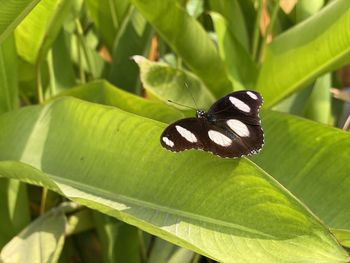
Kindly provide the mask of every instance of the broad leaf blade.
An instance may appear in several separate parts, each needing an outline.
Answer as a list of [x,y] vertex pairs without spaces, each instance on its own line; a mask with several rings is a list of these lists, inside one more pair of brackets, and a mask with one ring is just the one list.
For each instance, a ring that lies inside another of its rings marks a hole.
[[141,261],[140,245],[139,242],[138,229],[113,218],[100,213],[95,212],[94,215],[94,219],[96,223],[96,229],[99,236],[102,246],[102,250],[105,262],[121,262],[140,263]]
[[138,76],[139,72],[137,66],[131,59],[132,56],[137,55],[146,55],[149,47],[151,38],[153,31],[143,16],[137,11],[135,7],[131,7],[128,13],[123,21],[121,27],[116,35],[113,47],[113,56],[112,63],[108,79],[111,82],[115,85],[128,91],[135,93],[141,93],[140,82]]
[[18,104],[18,79],[17,66],[18,66],[17,62],[16,50],[13,36],[7,39],[7,40],[0,44],[0,114],[4,112],[13,110],[13,109],[17,108]]
[[102,0],[98,1],[92,0],[86,0],[85,2],[87,10],[90,16],[93,21],[97,31],[104,43],[107,47],[110,52],[113,50],[115,36],[120,28],[125,15],[126,15],[129,5],[129,0]]
[[330,91],[331,85],[331,76],[329,72],[323,76],[319,77],[316,81],[312,92],[306,107],[304,116],[312,120],[318,121],[318,122],[326,124],[330,124],[331,116],[331,95]]
[[222,96],[233,89],[227,75],[225,66],[219,56],[214,44],[207,34],[198,22],[186,13],[175,1],[169,0],[149,0],[145,1],[139,0],[132,0],[132,2],[152,25],[156,28],[161,37],[165,39],[169,45],[184,61],[194,73],[198,75],[215,96]]
[[273,176],[283,185],[301,200],[330,227],[342,229],[350,229],[350,223],[348,219],[350,214],[350,210],[348,205],[350,201],[349,189],[350,185],[349,171],[350,167],[349,159],[350,155],[350,134],[344,131],[282,113],[269,111],[264,112],[262,121],[265,133],[265,144],[261,153],[257,156],[253,157],[253,161],[259,165]]
[[[1,220],[0,229],[0,249],[15,235],[22,229],[25,227],[30,220],[27,195],[26,186],[17,180],[12,180],[5,178],[0,178],[0,198],[1,202],[0,209],[0,216]],[[16,109],[18,106],[18,87],[17,58],[14,40],[15,39],[11,36],[0,44],[0,114]]]
[[224,17],[217,13],[212,12],[211,15],[214,23],[215,29],[218,39],[218,43],[221,56],[227,65],[229,74],[235,90],[246,89],[251,89],[255,87],[255,85],[257,74],[257,68],[249,54],[244,48],[238,40],[230,31],[227,23]]
[[35,6],[41,0],[1,0],[0,3],[1,8],[0,11],[0,45],[5,39],[16,27],[25,17]]
[[134,60],[140,66],[141,80],[144,88],[158,99],[166,102],[170,100],[176,103],[180,103],[192,107],[209,108],[215,100],[215,98],[202,82],[194,75],[188,71],[171,67],[167,64],[163,63],[154,63],[140,56],[134,56]]
[[264,95],[264,107],[268,108],[275,104],[285,97],[312,82],[315,78],[328,71],[330,71],[350,61],[350,27],[348,26],[350,18],[350,1],[346,0],[333,1],[316,15],[276,38],[268,47],[265,60],[258,78],[257,89]]
[[[165,125],[161,123],[144,118],[116,109],[72,99],[61,99],[45,106],[29,107],[0,117],[0,160],[0,174],[25,181],[44,185],[82,204],[119,218],[144,230],[177,244],[224,262],[243,262],[255,260],[273,262],[299,262],[307,259],[311,261],[344,262],[348,259],[346,254],[320,222],[274,180],[246,159],[232,160],[218,158],[205,152],[189,151],[179,154],[170,153],[159,146],[159,135]],[[4,160],[17,160],[21,163]]]
[[209,3],[212,11],[216,12],[221,14],[223,18],[227,21],[227,27],[233,37],[238,40],[240,44],[244,50],[246,52],[250,50],[249,38],[244,18],[244,14],[241,9],[239,2],[236,0],[224,0],[218,1],[214,0],[210,0]]
[[2,250],[0,256],[0,261],[12,263],[20,262],[57,262],[61,251],[63,247],[66,223],[66,219],[63,211],[59,209],[55,209],[38,218],[23,230],[19,235],[14,237]]
[[68,14],[73,1],[67,0],[42,0],[25,19],[21,23],[16,29],[16,44],[19,56],[29,63],[34,64],[40,59],[44,59],[48,50],[51,46],[56,37],[63,22],[63,20]]
[[71,96],[92,102],[107,105],[118,107],[118,108],[144,117],[153,119],[164,122],[170,122],[184,117],[184,114],[180,111],[174,108],[170,108],[162,103],[145,99],[129,93],[118,88],[105,81],[101,80],[88,83],[89,84],[82,85],[60,94],[59,96]]

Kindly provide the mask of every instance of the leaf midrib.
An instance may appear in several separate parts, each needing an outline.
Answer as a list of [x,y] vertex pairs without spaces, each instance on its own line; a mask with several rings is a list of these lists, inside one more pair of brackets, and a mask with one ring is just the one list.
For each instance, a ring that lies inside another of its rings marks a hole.
[[[142,207],[176,216],[181,217],[187,218],[193,221],[197,221],[212,224],[217,226],[226,227],[260,235],[266,238],[274,239],[278,237],[272,235],[239,225],[226,221],[209,217],[207,216],[196,214],[186,211],[181,210],[166,206],[153,203],[135,198],[120,194],[113,193],[109,191],[93,186],[85,184],[72,180],[65,178],[59,177],[52,174],[46,174],[52,179],[59,184],[66,185],[70,187],[75,188],[80,191],[85,192],[93,196],[97,196],[100,198],[107,199],[111,201],[125,204],[126,203],[133,204],[131,205]],[[60,190],[64,193],[62,189]]]

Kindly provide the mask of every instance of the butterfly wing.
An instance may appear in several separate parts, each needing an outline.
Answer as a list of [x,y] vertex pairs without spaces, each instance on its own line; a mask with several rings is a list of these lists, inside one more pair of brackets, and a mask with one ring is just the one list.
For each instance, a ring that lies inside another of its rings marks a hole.
[[219,99],[212,105],[208,111],[208,115],[218,120],[227,119],[239,119],[246,123],[253,125],[260,125],[260,119],[258,115],[258,111],[262,104],[262,97],[258,92],[250,90],[246,90],[242,91],[239,91],[228,94]]
[[189,149],[201,149],[212,153],[221,157],[227,157],[232,158],[253,153],[256,148],[245,141],[227,128],[227,125],[223,122],[218,122],[214,124],[210,123],[204,118],[186,118],[178,121],[170,125],[165,129],[160,138],[161,145],[168,150],[176,152],[183,151]]
[[163,132],[160,138],[161,145],[168,150],[177,152],[192,148],[197,149],[203,149],[204,147],[203,141],[205,140],[204,132],[206,124],[202,119],[196,118],[186,118],[175,122],[169,125]]
[[247,155],[254,154],[260,151],[264,143],[264,135],[260,124],[259,109],[262,104],[262,97],[258,92],[249,90],[233,92],[221,98],[211,106],[208,112],[208,118],[215,127],[220,127],[234,142],[229,148],[234,151],[233,147],[240,149],[241,155]]
[[237,91],[229,94],[221,98],[211,106],[205,117],[199,118],[188,118],[177,121],[167,127],[162,134],[160,140],[162,146],[171,151],[178,152],[193,148],[207,151],[219,156],[232,158],[257,153],[262,147],[264,140],[263,132],[260,125],[260,119],[258,115],[258,111],[262,103],[262,98],[260,94],[254,91]]

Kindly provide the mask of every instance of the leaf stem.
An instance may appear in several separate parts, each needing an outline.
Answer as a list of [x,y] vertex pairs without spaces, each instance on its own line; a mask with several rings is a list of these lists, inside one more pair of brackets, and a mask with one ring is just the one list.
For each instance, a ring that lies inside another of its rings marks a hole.
[[145,243],[143,238],[143,234],[142,230],[138,229],[138,234],[140,247],[141,257],[141,262],[147,262],[147,250],[145,246]]
[[260,23],[262,14],[263,4],[263,0],[258,0],[257,3],[257,13],[255,23],[254,31],[253,36],[252,52],[252,56],[255,60],[257,57],[258,47],[259,43],[260,29]]
[[44,99],[43,94],[43,89],[41,79],[41,60],[38,60],[35,67],[36,73],[36,86],[37,98],[38,104],[39,104],[43,103]]
[[56,84],[55,79],[54,66],[53,61],[52,50],[51,48],[48,52],[48,66],[49,72],[50,86],[49,84],[50,92],[50,96],[51,96],[55,95],[56,91]]
[[[89,57],[86,45],[85,45],[83,28],[82,27],[80,22],[78,18],[74,20],[75,21],[77,33],[78,43],[78,47],[81,47],[83,52],[88,70],[91,74],[93,73],[92,68],[92,66]],[[84,73],[84,70],[82,64],[82,59],[80,62],[80,70],[83,71],[83,72],[80,72],[82,78],[82,73],[84,76],[84,84],[86,81]],[[78,53],[80,57],[80,51],[78,48]]]
[[42,215],[45,211],[47,196],[48,192],[48,188],[44,187],[43,187],[42,191],[42,195],[40,209],[40,215]]
[[270,21],[263,38],[262,45],[260,51],[259,57],[259,61],[262,61],[266,51],[267,45],[268,36],[271,34],[275,23],[279,8],[279,0],[275,0],[271,16],[270,17]]

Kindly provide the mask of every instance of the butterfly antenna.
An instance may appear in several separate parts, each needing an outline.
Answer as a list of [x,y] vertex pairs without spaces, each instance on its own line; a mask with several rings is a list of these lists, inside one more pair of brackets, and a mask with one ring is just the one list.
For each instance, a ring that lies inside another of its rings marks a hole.
[[185,81],[184,84],[186,88],[187,88],[193,101],[197,111],[199,109],[197,104],[196,103],[196,102],[192,93],[187,83]]
[[169,103],[173,103],[173,104],[188,108],[196,111],[197,109],[186,105],[175,102],[171,100],[168,100]]

